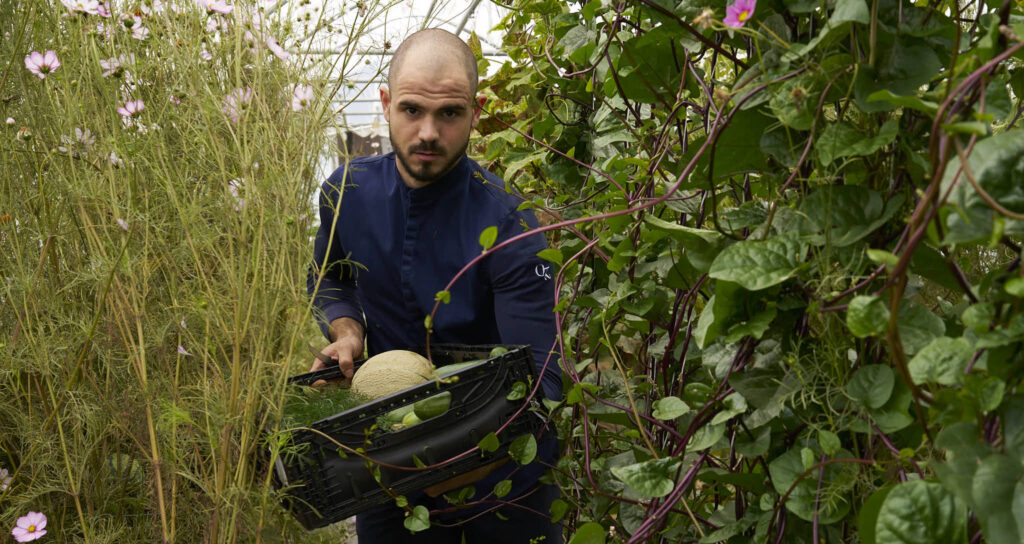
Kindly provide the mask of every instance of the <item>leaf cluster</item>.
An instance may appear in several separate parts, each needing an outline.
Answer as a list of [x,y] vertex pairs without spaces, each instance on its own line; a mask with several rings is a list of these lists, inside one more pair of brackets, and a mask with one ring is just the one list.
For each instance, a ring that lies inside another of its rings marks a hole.
[[1023,468],[1010,447],[1022,373],[1021,202],[1024,17],[1017,4],[862,0],[761,2],[741,29],[722,25],[723,3],[660,1],[562,3],[524,0],[504,19],[506,62],[483,86],[491,105],[481,123],[481,158],[529,199],[523,205],[556,230],[543,257],[557,266],[565,400],[551,412],[565,449],[552,477],[565,491],[551,513],[573,525],[578,541],[679,542],[1013,542],[1024,536],[1024,523],[1005,506],[1024,501]]

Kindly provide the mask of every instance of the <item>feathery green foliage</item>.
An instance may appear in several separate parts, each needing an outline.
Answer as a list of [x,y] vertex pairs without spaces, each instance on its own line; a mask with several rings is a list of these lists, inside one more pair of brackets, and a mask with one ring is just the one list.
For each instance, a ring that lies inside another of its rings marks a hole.
[[[309,368],[306,340],[319,335],[311,320],[305,284],[321,155],[332,146],[326,135],[336,119],[333,98],[352,67],[354,46],[330,56],[301,55],[314,36],[327,33],[327,22],[314,17],[299,40],[294,6],[237,1],[228,15],[206,10],[194,2],[109,2],[112,17],[71,11],[58,1],[0,3],[0,117],[14,122],[0,127],[0,359],[0,467],[9,469],[13,483],[0,494],[0,525],[5,533],[30,509],[49,516],[47,542],[316,542],[343,538],[344,530],[307,534],[281,507],[267,465],[281,450],[263,431],[277,426],[288,377]],[[384,6],[369,2],[368,9],[332,24],[354,42]],[[62,63],[42,80],[24,66],[27,54],[52,50]],[[304,104],[292,104],[296,86],[309,86],[315,98]]]

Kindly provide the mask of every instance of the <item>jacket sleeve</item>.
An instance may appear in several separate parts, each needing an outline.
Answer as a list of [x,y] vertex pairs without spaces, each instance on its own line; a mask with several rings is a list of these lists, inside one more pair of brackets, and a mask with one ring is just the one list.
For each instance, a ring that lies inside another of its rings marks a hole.
[[[551,263],[537,257],[537,253],[548,246],[542,233],[537,233],[496,251],[485,261],[494,297],[495,316],[502,343],[513,344],[527,344],[531,346],[538,373],[541,377],[543,391],[549,399],[560,399],[562,394],[561,372],[555,343],[556,333],[554,310],[555,294],[554,268]],[[532,211],[513,211],[505,217],[499,226],[498,243],[539,226]]]
[[360,323],[366,329],[353,267],[347,260],[337,232],[340,227],[339,208],[340,187],[343,177],[340,170],[322,185],[319,201],[319,216],[320,222],[314,243],[314,254],[307,273],[307,292],[312,298],[314,315],[325,337],[330,339],[329,328],[331,321],[343,317],[350,317]]

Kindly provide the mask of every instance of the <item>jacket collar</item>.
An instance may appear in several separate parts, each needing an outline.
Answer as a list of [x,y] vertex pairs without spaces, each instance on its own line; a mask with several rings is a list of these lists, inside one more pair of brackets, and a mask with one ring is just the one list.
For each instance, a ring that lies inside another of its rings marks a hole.
[[470,170],[469,159],[464,152],[460,159],[451,170],[438,179],[427,185],[416,189],[410,188],[405,184],[398,171],[397,164],[397,157],[393,156],[394,166],[393,172],[396,184],[414,201],[433,200],[441,197],[464,185],[469,176]]

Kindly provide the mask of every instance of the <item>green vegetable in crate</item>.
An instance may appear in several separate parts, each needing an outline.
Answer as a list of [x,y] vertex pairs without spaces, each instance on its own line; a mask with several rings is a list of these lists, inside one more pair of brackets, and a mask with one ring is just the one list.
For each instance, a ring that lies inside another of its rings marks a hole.
[[297,386],[291,386],[286,394],[281,424],[284,428],[299,427],[307,426],[318,420],[329,417],[372,400],[362,395],[354,393],[347,388],[334,386],[319,387]]
[[385,417],[385,422],[389,428],[394,424],[401,423],[405,415],[413,411],[413,404],[408,404],[395,409],[387,413]]
[[368,397],[372,399],[378,399],[428,381],[435,377],[434,368],[426,358],[414,352],[403,350],[392,350],[375,355],[366,361],[354,374],[351,387],[354,392]]
[[482,358],[477,360],[474,360],[451,364],[440,367],[435,370],[438,377],[443,378],[449,376],[469,367],[484,361]]
[[508,353],[508,349],[501,346],[497,346],[490,351],[489,358],[493,358]]
[[424,421],[440,415],[449,409],[451,401],[451,394],[448,390],[443,392],[421,400],[414,403],[413,408],[413,413],[422,421]]
[[437,377],[442,378],[449,376],[469,367],[492,358],[508,353],[508,349],[501,346],[497,346],[491,350],[487,358],[488,359],[480,359],[470,360],[459,363],[448,364],[437,368],[436,373]]
[[421,419],[416,415],[414,411],[409,411],[403,418],[401,423],[406,427],[421,423]]

